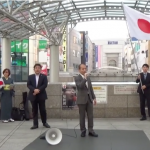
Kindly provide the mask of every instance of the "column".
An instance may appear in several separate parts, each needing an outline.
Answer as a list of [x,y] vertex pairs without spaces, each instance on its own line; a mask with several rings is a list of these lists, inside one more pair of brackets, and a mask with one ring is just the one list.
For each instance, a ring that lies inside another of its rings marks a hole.
[[5,68],[11,69],[11,40],[7,38],[2,38],[2,43],[1,54],[1,58],[2,62],[1,62],[2,64],[1,67],[2,65],[1,70],[2,73]]
[[59,46],[52,45],[51,47],[50,45],[50,82],[59,82]]

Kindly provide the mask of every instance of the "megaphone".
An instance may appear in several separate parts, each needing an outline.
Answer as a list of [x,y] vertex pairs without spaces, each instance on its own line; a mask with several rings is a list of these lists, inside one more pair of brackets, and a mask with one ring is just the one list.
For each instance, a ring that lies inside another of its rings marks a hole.
[[52,128],[50,129],[46,132],[45,137],[46,141],[51,145],[56,145],[60,143],[62,139],[62,133],[59,129],[55,128]]

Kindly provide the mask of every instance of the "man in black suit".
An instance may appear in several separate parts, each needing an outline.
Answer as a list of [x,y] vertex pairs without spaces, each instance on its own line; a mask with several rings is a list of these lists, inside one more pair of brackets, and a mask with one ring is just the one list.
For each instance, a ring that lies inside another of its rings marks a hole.
[[30,91],[29,92],[28,99],[31,101],[33,114],[33,127],[32,125],[31,129],[35,129],[38,128],[38,106],[39,106],[41,118],[43,125],[44,126],[47,128],[51,128],[50,127],[46,121],[47,117],[46,119],[46,114],[45,101],[47,98],[46,90],[45,90],[47,86],[48,82],[47,77],[46,75],[42,74],[41,73],[42,66],[39,64],[35,64],[34,67],[35,74],[29,75],[27,83],[27,87],[28,87]]
[[136,83],[140,83],[139,84],[137,91],[139,93],[140,101],[140,107],[142,118],[140,120],[142,121],[147,119],[145,111],[145,102],[147,99],[148,114],[150,118],[150,73],[147,72],[149,68],[149,65],[147,64],[143,64],[143,67],[142,65],[143,72],[139,74],[139,75],[136,80]]
[[98,135],[94,132],[93,127],[93,103],[96,104],[96,100],[94,92],[92,86],[91,81],[86,72],[86,66],[84,64],[80,64],[79,67],[79,74],[76,78],[75,76],[75,81],[77,89],[77,102],[76,102],[79,108],[80,122],[81,137],[85,137],[86,133],[85,120],[85,113],[87,113],[88,121],[88,126],[89,136],[98,137]]

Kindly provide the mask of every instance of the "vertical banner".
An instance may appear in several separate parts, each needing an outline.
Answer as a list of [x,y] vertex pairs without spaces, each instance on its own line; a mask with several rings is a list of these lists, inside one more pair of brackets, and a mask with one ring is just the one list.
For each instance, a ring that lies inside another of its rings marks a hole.
[[64,72],[66,72],[66,34],[63,34],[63,62],[64,68]]
[[46,75],[47,77],[47,62],[39,63],[43,66],[42,67],[41,73]]
[[101,47],[102,46],[98,45],[98,68],[102,67],[101,66]]
[[86,65],[88,68],[88,52],[85,52],[85,57]]
[[95,56],[96,68],[98,68],[98,46],[96,44],[95,49]]

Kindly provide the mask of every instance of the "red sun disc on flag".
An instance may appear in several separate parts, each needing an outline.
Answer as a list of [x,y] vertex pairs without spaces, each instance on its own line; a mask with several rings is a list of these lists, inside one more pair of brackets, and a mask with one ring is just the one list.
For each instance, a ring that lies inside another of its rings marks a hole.
[[2,83],[4,82],[0,81],[0,86],[4,84]]
[[138,25],[139,29],[140,27],[140,30],[146,33],[150,33],[150,22],[144,19],[138,19],[138,23],[137,21]]

